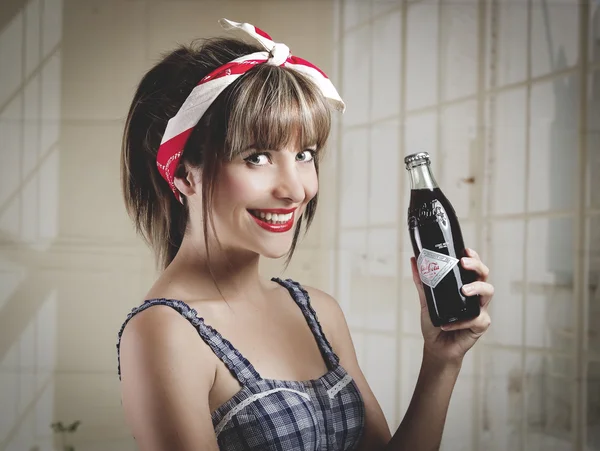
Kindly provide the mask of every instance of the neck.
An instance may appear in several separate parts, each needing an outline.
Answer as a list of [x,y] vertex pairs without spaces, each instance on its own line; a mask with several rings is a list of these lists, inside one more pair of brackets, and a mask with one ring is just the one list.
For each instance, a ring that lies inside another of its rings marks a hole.
[[220,248],[215,240],[209,241],[208,253],[202,234],[186,233],[181,246],[175,258],[165,271],[164,275],[168,278],[170,287],[182,291],[182,296],[193,299],[200,297],[204,299],[220,299],[225,298],[228,302],[248,298],[249,294],[265,291],[259,273],[259,254],[249,251],[242,251],[234,249]]

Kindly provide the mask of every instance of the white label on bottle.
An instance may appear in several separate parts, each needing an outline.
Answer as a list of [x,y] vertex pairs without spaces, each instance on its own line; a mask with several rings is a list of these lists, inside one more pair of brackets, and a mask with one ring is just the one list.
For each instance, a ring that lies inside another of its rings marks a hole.
[[458,264],[459,260],[453,257],[433,251],[427,249],[423,249],[420,254],[417,260],[417,264],[421,281],[432,288],[435,288],[444,277]]

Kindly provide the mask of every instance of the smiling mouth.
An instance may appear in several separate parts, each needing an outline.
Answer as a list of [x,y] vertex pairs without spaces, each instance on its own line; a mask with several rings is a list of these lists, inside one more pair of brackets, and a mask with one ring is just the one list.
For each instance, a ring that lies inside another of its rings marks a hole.
[[292,221],[294,216],[294,212],[287,213],[285,214],[267,213],[257,210],[248,210],[249,213],[255,218],[259,220],[268,224],[277,225],[281,225],[286,224]]
[[286,232],[292,229],[294,222],[295,209],[288,213],[268,213],[258,210],[248,210],[248,211],[255,223],[263,229],[270,232],[279,233]]

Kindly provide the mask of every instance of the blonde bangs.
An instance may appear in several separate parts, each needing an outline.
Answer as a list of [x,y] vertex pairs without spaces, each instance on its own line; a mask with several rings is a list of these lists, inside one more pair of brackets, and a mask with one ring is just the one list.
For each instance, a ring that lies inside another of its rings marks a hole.
[[248,72],[231,93],[228,100],[229,110],[225,147],[230,159],[250,148],[261,150],[278,150],[290,145],[299,145],[302,149],[315,145],[318,151],[325,146],[331,125],[331,112],[326,100],[316,85],[306,77],[290,69],[265,65],[261,65]]

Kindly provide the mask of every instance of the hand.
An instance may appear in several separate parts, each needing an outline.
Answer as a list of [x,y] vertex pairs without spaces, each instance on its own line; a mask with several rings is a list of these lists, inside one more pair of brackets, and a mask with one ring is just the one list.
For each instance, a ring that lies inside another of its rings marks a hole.
[[439,360],[449,363],[455,362],[460,363],[466,353],[486,331],[491,323],[488,307],[494,293],[494,287],[486,282],[490,271],[473,249],[466,249],[467,257],[461,259],[460,264],[466,269],[471,270],[477,273],[477,281],[462,287],[463,294],[468,294],[464,291],[471,287],[473,291],[468,293],[469,296],[480,295],[480,315],[474,319],[453,323],[437,328],[432,324],[429,314],[424,291],[419,275],[415,257],[411,258],[413,280],[418,291],[421,308],[421,326],[424,339],[424,353]]

